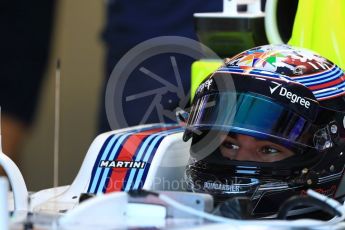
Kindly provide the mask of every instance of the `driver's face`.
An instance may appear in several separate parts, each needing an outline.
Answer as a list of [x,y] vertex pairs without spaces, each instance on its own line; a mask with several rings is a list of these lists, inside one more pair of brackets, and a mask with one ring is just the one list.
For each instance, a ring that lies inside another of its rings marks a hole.
[[229,135],[225,134],[221,137],[223,141],[220,146],[220,151],[223,156],[232,160],[245,161],[268,162],[274,162],[282,160],[294,155],[292,151],[280,145],[267,141],[263,140],[259,140],[253,137],[241,134]]

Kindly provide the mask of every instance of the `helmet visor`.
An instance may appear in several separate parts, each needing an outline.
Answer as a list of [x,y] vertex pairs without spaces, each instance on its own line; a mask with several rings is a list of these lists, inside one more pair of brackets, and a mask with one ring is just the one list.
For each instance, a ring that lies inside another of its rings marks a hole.
[[253,93],[222,92],[222,93],[207,94],[201,97],[194,103],[187,125],[187,130],[192,132],[203,129],[214,129],[229,133],[238,133],[252,136],[256,138],[265,139],[283,144],[288,147],[292,144],[295,145],[319,148],[322,143],[317,143],[314,139],[315,133],[320,129],[309,121],[282,105],[273,101],[268,97]]

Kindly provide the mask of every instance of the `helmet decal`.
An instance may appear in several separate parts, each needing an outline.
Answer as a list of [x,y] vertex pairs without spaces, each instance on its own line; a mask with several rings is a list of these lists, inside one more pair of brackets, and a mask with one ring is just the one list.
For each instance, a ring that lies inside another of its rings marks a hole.
[[264,77],[270,77],[283,78],[303,84],[310,89],[318,100],[325,100],[331,98],[340,96],[345,94],[345,74],[341,69],[328,60],[315,53],[308,50],[289,46],[287,45],[267,45],[265,46],[257,47],[243,52],[234,57],[225,60],[225,67],[221,68],[220,71],[226,71],[261,75]]

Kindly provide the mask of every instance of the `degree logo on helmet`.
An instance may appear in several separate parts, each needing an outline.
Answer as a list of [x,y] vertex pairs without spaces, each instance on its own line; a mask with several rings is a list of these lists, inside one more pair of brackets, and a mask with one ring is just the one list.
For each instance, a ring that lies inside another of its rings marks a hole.
[[290,100],[291,103],[297,103],[304,107],[308,109],[309,108],[311,103],[308,100],[289,91],[285,88],[280,86],[283,85],[276,82],[272,81],[272,83],[276,85],[274,88],[269,87],[271,95],[272,94],[280,87],[279,94],[281,96],[283,96]]

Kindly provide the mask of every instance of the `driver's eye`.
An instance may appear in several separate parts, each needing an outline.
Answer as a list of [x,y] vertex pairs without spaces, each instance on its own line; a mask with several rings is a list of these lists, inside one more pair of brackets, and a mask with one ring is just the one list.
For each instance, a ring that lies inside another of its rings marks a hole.
[[222,146],[229,149],[236,149],[234,150],[239,149],[239,146],[229,141],[226,141],[222,143]]
[[260,150],[258,150],[262,153],[267,154],[277,154],[281,152],[281,151],[273,147],[267,146],[263,146],[265,147],[260,148]]

